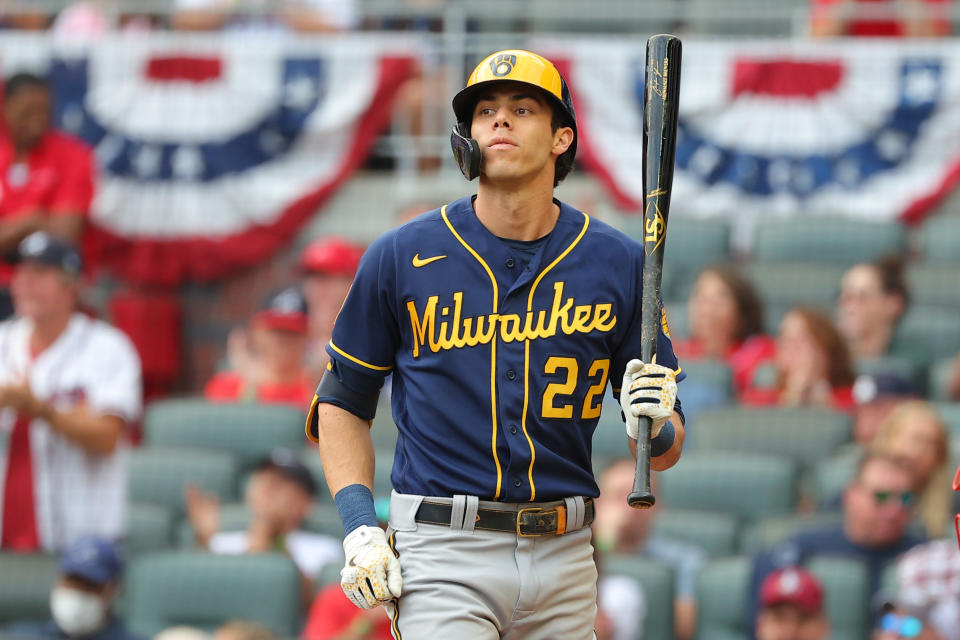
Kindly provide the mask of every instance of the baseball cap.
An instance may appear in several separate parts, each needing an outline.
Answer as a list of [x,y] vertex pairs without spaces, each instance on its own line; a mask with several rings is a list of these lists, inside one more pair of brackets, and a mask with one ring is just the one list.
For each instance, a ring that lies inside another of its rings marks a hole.
[[270,329],[277,329],[291,331],[299,333],[306,333],[308,326],[307,317],[308,309],[306,301],[300,290],[295,287],[288,287],[270,295],[253,318],[254,323]]
[[310,273],[325,273],[336,275],[354,276],[358,267],[364,251],[363,247],[353,244],[340,237],[333,236],[320,238],[313,241],[304,249],[299,258],[299,266],[302,271]]
[[117,578],[123,572],[123,562],[116,546],[107,540],[99,537],[87,536],[79,538],[69,545],[61,554],[59,568],[60,574],[79,577],[91,583],[98,585],[103,585]]
[[262,459],[256,467],[257,471],[271,469],[277,471],[300,486],[311,496],[315,496],[317,492],[317,485],[313,475],[296,452],[290,449],[279,448],[272,451],[269,456]]
[[821,611],[823,598],[821,586],[816,577],[808,571],[799,567],[791,567],[775,571],[767,576],[761,584],[760,593],[761,606],[766,607],[781,604],[788,604],[793,605],[808,613],[817,613]]
[[37,231],[24,238],[20,243],[18,249],[17,262],[30,261],[57,267],[70,274],[77,275],[81,273],[83,266],[82,258],[77,248],[67,241],[44,231]]
[[878,373],[874,374],[864,374],[857,377],[852,390],[855,401],[859,406],[884,397],[914,397],[918,395],[918,391],[912,382],[903,376],[893,373]]

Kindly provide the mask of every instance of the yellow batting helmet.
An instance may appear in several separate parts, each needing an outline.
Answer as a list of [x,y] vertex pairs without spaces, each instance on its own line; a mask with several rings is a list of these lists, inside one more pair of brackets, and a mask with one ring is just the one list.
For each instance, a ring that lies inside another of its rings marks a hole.
[[550,99],[563,117],[563,126],[570,126],[574,131],[574,139],[569,149],[557,159],[555,185],[571,171],[576,152],[577,138],[576,115],[570,93],[565,81],[553,63],[541,56],[529,51],[516,49],[496,52],[488,56],[478,64],[469,77],[465,87],[453,98],[452,105],[457,121],[451,139],[453,150],[461,170],[470,181],[479,175],[481,154],[475,142],[470,138],[470,127],[474,108],[479,92],[490,83],[506,81],[519,82],[536,87]]

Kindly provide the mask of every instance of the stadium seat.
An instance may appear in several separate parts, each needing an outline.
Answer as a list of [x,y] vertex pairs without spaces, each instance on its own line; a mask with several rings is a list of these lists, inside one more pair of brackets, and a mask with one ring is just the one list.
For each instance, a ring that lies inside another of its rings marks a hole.
[[736,407],[716,409],[702,412],[698,417],[695,437],[692,442],[691,450],[700,452],[721,451],[736,451],[775,454],[790,458],[802,465],[810,465],[820,460],[841,445],[850,440],[851,434],[850,418],[844,414],[824,409],[806,408],[768,408],[748,409]]
[[960,263],[960,216],[936,216],[925,222],[919,232],[920,248],[925,263]]
[[754,523],[743,530],[740,540],[740,553],[751,555],[770,548],[784,541],[791,536],[802,531],[838,524],[842,521],[842,514],[837,512],[800,516],[796,515],[778,516],[763,519]]
[[174,538],[176,518],[175,512],[170,506],[133,502],[128,505],[127,520],[127,532],[125,540],[125,550],[129,553],[134,554],[171,548],[174,544]]
[[816,556],[807,561],[807,567],[820,581],[823,587],[831,629],[831,638],[869,638],[869,617],[870,595],[868,570],[862,563],[856,560],[834,556]]
[[781,315],[794,306],[812,306],[829,312],[834,308],[839,290],[841,280],[845,267],[833,264],[809,263],[788,263],[760,262],[745,266],[744,272],[756,289],[764,303],[768,314],[774,308],[783,310],[769,318],[765,317],[765,322],[769,326],[778,324]]
[[957,320],[956,312],[951,310],[912,306],[897,325],[891,350],[897,353],[910,354],[918,364],[928,364],[960,350],[960,324]]
[[929,374],[927,385],[928,392],[927,396],[930,400],[943,402],[950,401],[949,386],[953,377],[956,364],[956,357],[951,355],[950,357],[941,358],[931,365],[929,369]]
[[845,488],[855,476],[861,454],[858,448],[852,447],[847,450],[839,452],[817,463],[812,472],[811,485],[818,510],[836,510],[839,506],[839,501]]
[[673,340],[689,337],[689,329],[687,313],[687,304],[686,300],[667,300],[664,304],[671,336]]
[[888,374],[893,374],[912,382],[920,389],[925,385],[924,375],[922,369],[917,363],[898,356],[885,356],[876,358],[863,358],[856,360],[855,365],[856,373],[869,375]]
[[381,402],[377,409],[376,416],[371,427],[371,435],[377,452],[388,452],[391,456],[395,450],[398,433],[396,425],[393,420],[392,413],[392,409],[389,403]]
[[879,223],[836,217],[804,215],[789,219],[765,221],[757,225],[754,249],[754,261],[762,262],[830,264],[844,266],[877,259],[887,254],[903,252],[906,246],[906,233],[902,225],[895,223]]
[[226,451],[164,447],[142,447],[131,452],[128,468],[129,496],[132,501],[168,506],[178,513],[182,513],[184,508],[184,489],[190,483],[218,496],[222,500],[236,499],[239,464],[235,455]]
[[[960,262],[950,264],[940,264],[932,265],[922,264],[910,265],[906,270],[906,278],[912,304],[956,310],[960,307],[960,289],[957,285],[960,271]],[[955,243],[960,238],[954,238]]]
[[0,552],[0,625],[15,621],[50,619],[50,592],[58,574],[58,560],[56,556],[43,554],[27,554]]
[[960,402],[937,402],[934,405],[937,412],[948,428],[951,434],[951,438],[956,441],[960,438]]
[[318,488],[316,500],[320,502],[331,502],[332,498],[327,487],[322,465],[321,457],[316,447],[311,447],[309,451],[303,452],[302,461],[307,468],[311,471]]
[[749,558],[742,556],[734,556],[711,561],[702,568],[697,583],[696,595],[698,606],[697,640],[748,640],[746,635],[741,632],[743,613],[747,604],[747,587],[749,578],[750,564]]
[[[719,220],[672,216],[669,222],[667,247],[664,257],[664,264],[662,293],[664,300],[684,300],[688,298],[694,282],[702,269],[710,265],[729,262],[731,258],[729,241],[730,233],[727,223]],[[620,218],[620,226],[628,235],[642,242],[643,234],[643,217],[639,215],[631,215]]]
[[697,359],[695,360],[684,360],[681,364],[682,369],[686,374],[686,379],[683,384],[694,382],[712,387],[723,393],[728,399],[732,399],[733,393],[733,383],[731,371],[725,362],[711,359]]
[[673,617],[674,575],[671,567],[641,556],[629,554],[608,553],[602,556],[600,571],[605,574],[629,576],[635,579],[641,584],[646,600],[646,613],[643,632],[639,637],[645,640],[673,640]]
[[675,467],[659,476],[660,488],[664,503],[675,509],[689,509],[728,513],[749,520],[788,513],[794,508],[797,476],[795,464],[788,458],[770,455],[724,452],[685,452]]
[[189,625],[210,631],[229,619],[237,618],[262,623],[281,637],[295,637],[300,630],[300,578],[296,567],[287,555],[278,553],[234,556],[182,551],[147,554],[134,559],[129,568],[126,582],[128,594],[128,624],[133,632],[148,637],[174,625]]
[[304,430],[305,414],[301,411],[287,406],[244,403],[210,403],[203,399],[193,398],[156,401],[148,407],[144,420],[144,442],[150,446],[183,447],[200,447],[234,452],[244,467],[250,468],[273,449],[279,447],[298,449],[303,447],[305,440]]
[[653,525],[653,532],[660,537],[686,542],[702,548],[713,557],[719,557],[735,553],[738,541],[738,522],[735,516],[723,513],[677,509],[671,509],[668,505],[658,506]]
[[630,457],[627,438],[619,404],[610,394],[605,394],[601,415],[594,433],[592,451],[595,464],[600,467],[599,471],[613,461],[623,458]]

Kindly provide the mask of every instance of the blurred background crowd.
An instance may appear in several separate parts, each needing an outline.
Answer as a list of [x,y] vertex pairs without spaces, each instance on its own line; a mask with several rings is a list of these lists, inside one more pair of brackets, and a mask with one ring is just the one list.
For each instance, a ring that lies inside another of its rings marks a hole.
[[[0,0],[0,255],[0,583],[0,638],[160,638],[164,640],[389,639],[385,614],[356,610],[339,591],[342,528],[324,483],[319,457],[303,436],[304,415],[326,363],[324,347],[365,248],[379,233],[470,191],[449,156],[450,99],[480,57],[505,46],[535,48],[556,57],[574,92],[583,139],[578,170],[559,187],[558,197],[642,240],[642,219],[630,191],[640,184],[636,89],[647,34],[677,32],[685,43],[678,171],[668,235],[663,288],[664,322],[687,377],[679,391],[688,420],[685,453],[677,467],[654,478],[658,506],[639,512],[625,505],[633,476],[617,402],[607,397],[593,445],[600,490],[594,534],[599,569],[599,640],[893,640],[960,640],[960,558],[953,526],[959,503],[950,483],[960,459],[960,197],[953,190],[960,178],[960,8],[951,0],[494,0],[483,3],[446,0]],[[384,523],[396,434],[387,385],[372,431],[377,453],[375,497]]]

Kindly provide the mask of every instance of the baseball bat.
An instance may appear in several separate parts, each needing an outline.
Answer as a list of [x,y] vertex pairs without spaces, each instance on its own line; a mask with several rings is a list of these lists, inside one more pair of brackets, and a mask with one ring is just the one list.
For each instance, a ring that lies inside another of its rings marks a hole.
[[[645,255],[642,274],[641,346],[640,359],[647,364],[654,360],[661,319],[661,277],[675,159],[681,62],[681,41],[676,36],[660,34],[649,37],[647,43],[644,88],[643,123],[643,151],[644,235],[643,242]],[[627,503],[634,508],[651,508],[655,503],[655,497],[651,490],[650,478],[652,421],[649,417],[640,416],[634,483]]]

